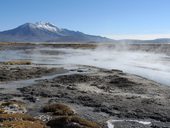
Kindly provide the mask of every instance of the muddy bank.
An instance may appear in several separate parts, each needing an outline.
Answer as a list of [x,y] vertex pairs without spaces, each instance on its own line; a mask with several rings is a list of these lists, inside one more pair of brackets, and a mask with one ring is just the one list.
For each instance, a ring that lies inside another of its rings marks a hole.
[[[38,103],[43,102],[43,99],[46,99],[46,104],[53,103],[65,103],[71,105],[77,112],[80,116],[100,123],[106,126],[106,121],[109,119],[120,119],[143,120],[147,120],[151,121],[151,125],[146,125],[131,121],[131,122],[126,121],[121,123],[119,122],[115,124],[116,128],[122,127],[127,128],[137,127],[146,128],[155,128],[169,127],[168,125],[170,121],[170,93],[169,95],[170,88],[158,84],[154,82],[137,76],[126,74],[120,71],[116,70],[105,70],[99,69],[98,73],[83,74],[79,74],[65,75],[61,76],[51,79],[41,80],[36,84],[32,86],[22,88],[18,89],[21,91],[23,97],[30,102]],[[40,97],[41,101],[35,101]],[[30,97],[36,99],[34,100],[28,98]],[[34,110],[31,111],[35,114]]]
[[13,66],[15,67],[9,66],[2,66],[1,64],[0,69],[0,82],[21,80],[35,78],[41,77],[45,75],[49,75],[57,73],[61,73],[66,72],[68,71],[62,68],[50,68],[42,67],[22,66]]

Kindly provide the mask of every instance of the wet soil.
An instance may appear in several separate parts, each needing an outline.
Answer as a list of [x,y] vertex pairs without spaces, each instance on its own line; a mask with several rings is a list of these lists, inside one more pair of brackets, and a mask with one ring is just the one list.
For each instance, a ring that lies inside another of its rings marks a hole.
[[13,66],[0,66],[0,82],[10,81],[23,80],[28,79],[41,77],[45,75],[48,75],[56,73],[56,72],[61,73],[65,70],[62,68],[54,68],[38,67],[30,67],[26,66],[28,67],[17,66],[11,67]]
[[166,125],[168,125],[170,121],[170,93],[170,88],[158,84],[152,81],[136,76],[124,73],[120,71],[116,70],[110,70],[98,69],[98,71],[93,73],[83,73],[59,76],[52,79],[47,79],[38,81],[37,83],[31,86],[20,88],[19,89],[25,99],[36,104],[36,102],[41,104],[40,101],[37,102],[36,99],[46,99],[46,104],[51,103],[65,103],[71,105],[81,116],[98,122],[106,126],[106,121],[111,118],[112,119],[127,119],[144,120],[148,120],[152,122],[151,125],[146,125],[140,124],[136,122],[130,122],[126,121],[122,123],[119,122],[114,125],[117,128],[121,127],[126,128],[132,128],[135,126],[141,128],[152,128],[159,127],[157,128],[170,127]]

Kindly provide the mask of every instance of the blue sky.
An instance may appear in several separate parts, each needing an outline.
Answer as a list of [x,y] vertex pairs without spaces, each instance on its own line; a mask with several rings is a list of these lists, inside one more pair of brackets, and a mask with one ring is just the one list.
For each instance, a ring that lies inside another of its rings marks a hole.
[[0,24],[0,31],[12,28],[27,22],[35,22],[39,21],[50,22],[61,28],[67,28],[73,30],[78,30],[90,34],[101,35],[110,37],[118,39],[121,38],[149,38],[166,37],[170,37],[170,0],[0,0],[0,17],[1,15]]

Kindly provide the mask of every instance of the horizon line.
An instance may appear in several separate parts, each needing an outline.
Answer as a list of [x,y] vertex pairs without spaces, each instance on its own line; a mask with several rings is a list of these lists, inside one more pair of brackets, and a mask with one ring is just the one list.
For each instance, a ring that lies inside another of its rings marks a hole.
[[170,40],[170,34],[103,34],[102,36],[112,39],[117,40],[153,40],[160,39],[169,38]]

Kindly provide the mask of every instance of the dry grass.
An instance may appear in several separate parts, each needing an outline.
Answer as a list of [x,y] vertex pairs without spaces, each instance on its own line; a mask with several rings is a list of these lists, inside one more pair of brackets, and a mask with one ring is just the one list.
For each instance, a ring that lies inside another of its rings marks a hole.
[[0,114],[0,127],[7,128],[46,128],[46,125],[41,121],[32,117],[32,116],[24,114],[14,113],[16,114]]
[[46,128],[45,124],[41,123],[43,122],[37,121],[34,122],[30,121],[5,121],[0,125],[4,128]]
[[101,128],[100,125],[94,122],[86,120],[86,119],[81,118],[77,116],[63,116],[56,118],[48,122],[47,125],[51,127],[52,128],[67,128],[71,127],[75,128],[73,127],[78,128]]
[[42,111],[45,112],[51,112],[55,115],[74,115],[74,111],[69,107],[67,105],[61,104],[50,104],[52,105],[48,105],[44,107]]
[[25,60],[13,60],[15,61],[9,61],[1,63],[4,65],[29,65],[33,64],[29,61]]
[[6,113],[4,112],[6,111],[2,108],[0,108],[0,114]]
[[14,113],[8,114],[2,113],[4,114],[0,114],[0,118],[1,122],[3,119],[3,121],[10,120],[23,120],[33,121],[37,120],[35,119],[29,115],[18,113]]

